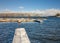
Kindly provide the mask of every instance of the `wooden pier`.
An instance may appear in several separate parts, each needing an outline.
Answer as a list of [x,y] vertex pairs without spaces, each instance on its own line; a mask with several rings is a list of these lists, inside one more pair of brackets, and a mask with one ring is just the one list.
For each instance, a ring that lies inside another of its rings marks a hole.
[[17,28],[14,35],[13,42],[11,43],[30,43],[30,41],[26,32],[24,28]]

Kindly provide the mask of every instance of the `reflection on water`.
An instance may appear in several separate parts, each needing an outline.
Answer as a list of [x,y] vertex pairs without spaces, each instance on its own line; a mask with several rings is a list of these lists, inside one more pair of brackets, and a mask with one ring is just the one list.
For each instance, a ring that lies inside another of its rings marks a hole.
[[25,28],[26,31],[31,42],[32,43],[60,43],[60,18],[52,17],[50,17],[46,20],[41,24],[42,23],[33,22],[21,23],[19,24],[15,22],[7,23],[2,23],[1,21],[0,26],[0,43],[12,43],[13,38],[15,30],[15,29],[20,27],[21,28]]

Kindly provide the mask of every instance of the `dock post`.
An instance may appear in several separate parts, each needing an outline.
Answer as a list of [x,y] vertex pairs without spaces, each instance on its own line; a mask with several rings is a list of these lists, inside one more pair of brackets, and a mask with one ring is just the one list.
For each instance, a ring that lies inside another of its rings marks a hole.
[[14,35],[13,42],[11,43],[30,43],[30,41],[24,28],[17,28]]

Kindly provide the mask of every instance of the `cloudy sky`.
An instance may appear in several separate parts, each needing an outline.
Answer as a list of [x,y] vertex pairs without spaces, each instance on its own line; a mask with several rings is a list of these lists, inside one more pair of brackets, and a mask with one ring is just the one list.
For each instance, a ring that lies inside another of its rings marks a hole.
[[3,11],[17,11],[21,12],[19,11],[28,12],[33,12],[37,13],[48,14],[49,12],[50,16],[52,14],[54,14],[58,12],[59,14],[60,10],[60,0],[0,0],[0,12]]

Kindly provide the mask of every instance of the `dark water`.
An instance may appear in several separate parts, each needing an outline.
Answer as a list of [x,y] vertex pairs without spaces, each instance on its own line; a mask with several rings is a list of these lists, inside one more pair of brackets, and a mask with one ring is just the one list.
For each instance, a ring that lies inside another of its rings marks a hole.
[[4,23],[0,22],[0,43],[12,43],[13,38],[15,30],[15,29],[20,27],[21,28],[25,28],[26,31],[31,42],[32,43],[60,43],[60,18],[54,17],[47,17],[49,18],[42,23],[33,22],[21,23],[19,24],[15,22],[16,23],[12,22],[8,23]]

